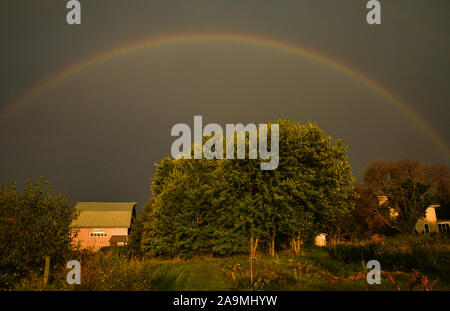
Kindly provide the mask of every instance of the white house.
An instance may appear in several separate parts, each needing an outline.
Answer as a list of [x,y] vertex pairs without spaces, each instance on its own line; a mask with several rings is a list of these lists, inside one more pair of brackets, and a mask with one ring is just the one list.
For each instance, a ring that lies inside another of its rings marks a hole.
[[416,231],[420,233],[441,232],[450,232],[450,220],[438,219],[436,212],[436,208],[441,205],[430,205],[426,210],[425,217],[421,217],[417,222],[416,227]]
[[[442,219],[437,219],[436,209],[441,205],[435,204],[427,207],[425,211],[425,217],[420,217],[416,224],[416,231],[420,233],[441,232],[450,232],[450,220]],[[378,201],[380,206],[389,200],[387,196],[378,196]],[[390,215],[393,219],[398,216],[398,212],[397,212],[390,208]]]

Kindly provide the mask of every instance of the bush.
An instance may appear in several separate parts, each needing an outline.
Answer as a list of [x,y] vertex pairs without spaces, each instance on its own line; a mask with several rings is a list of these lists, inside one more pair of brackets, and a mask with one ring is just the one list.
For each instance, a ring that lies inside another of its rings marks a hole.
[[134,256],[135,256],[135,250],[128,246],[104,246],[106,247],[101,247],[98,251],[99,254],[106,254],[110,253],[115,257],[130,258]]
[[328,247],[327,249],[331,257],[346,262],[357,262],[373,260],[377,260],[381,263],[382,269],[390,269],[395,270],[408,269],[419,269],[431,271],[436,270],[436,266],[449,261],[450,252],[446,240],[439,237],[427,236],[401,236],[399,237],[385,240],[373,241],[363,241],[355,243],[350,242]]
[[51,279],[46,287],[43,286],[42,278],[41,274],[32,273],[15,286],[14,290],[76,290],[101,291],[112,290],[116,291],[131,290],[137,291],[142,290],[166,290],[175,288],[183,284],[185,280],[180,270],[170,263],[162,263],[159,261],[135,258],[129,259],[125,257],[126,253],[120,251],[114,252],[120,248],[118,247],[113,250],[104,249],[96,253],[78,253],[79,257],[75,257],[81,264],[81,284],[76,284],[70,285],[66,282],[67,270],[64,265],[59,265],[57,269],[51,273]]
[[0,194],[0,289],[10,289],[21,279],[32,273],[42,273],[46,256],[50,257],[52,265],[56,263],[64,263],[71,251],[70,246],[71,241],[70,226],[72,222],[76,217],[76,212],[72,204],[68,203],[65,197],[59,194],[51,195],[51,186],[49,182],[44,182],[42,178],[33,183],[28,180],[22,193],[18,192],[16,183],[1,187]]

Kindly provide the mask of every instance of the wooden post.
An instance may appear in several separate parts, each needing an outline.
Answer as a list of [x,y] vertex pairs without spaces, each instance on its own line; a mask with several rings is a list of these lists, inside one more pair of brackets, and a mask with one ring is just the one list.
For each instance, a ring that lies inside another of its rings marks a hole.
[[253,258],[254,258],[256,254],[256,250],[258,242],[258,238],[257,237],[254,244],[253,241],[253,237],[251,237],[250,240],[250,272],[251,282],[251,286],[253,286]]
[[44,286],[46,286],[48,282],[49,274],[50,262],[50,258],[49,256],[45,256],[45,260],[44,277]]
[[252,263],[253,259],[252,259],[253,243],[253,237],[251,237],[250,240],[250,272],[251,282],[251,286],[253,286],[253,270]]
[[275,250],[274,237],[272,237],[271,252],[272,257],[276,256],[275,255]]
[[301,243],[300,238],[300,232],[298,232],[298,234],[297,241],[294,237],[292,240],[291,245],[292,243],[292,248],[295,254],[298,255],[300,254],[300,247]]

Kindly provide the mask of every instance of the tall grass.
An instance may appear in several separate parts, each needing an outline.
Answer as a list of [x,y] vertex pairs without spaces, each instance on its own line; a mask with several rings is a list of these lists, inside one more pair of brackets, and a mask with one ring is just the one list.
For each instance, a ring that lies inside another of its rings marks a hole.
[[[134,257],[124,249],[119,251],[108,249],[95,253],[79,253],[76,258],[81,264],[81,285],[67,285],[66,278],[68,270],[64,267],[53,267],[48,285],[44,288],[42,275],[35,274],[31,275],[16,286],[17,290],[186,290],[379,290],[450,289],[448,254],[448,244],[437,241],[427,241],[429,247],[425,248],[417,240],[401,242],[395,252],[407,256],[417,253],[416,249],[423,250],[422,256],[426,256],[427,252],[432,252],[435,256],[434,272],[423,268],[415,270],[411,270],[411,265],[401,265],[398,270],[388,270],[383,258],[382,263],[382,285],[369,285],[366,281],[367,269],[364,262],[377,253],[380,248],[373,248],[373,241],[363,241],[334,246],[329,248],[312,247],[304,250],[299,256],[288,252],[280,253],[275,257],[259,254],[253,264],[253,285],[250,280],[250,272],[249,257],[245,255],[224,258],[206,257],[196,257],[188,260],[176,259],[166,260]],[[396,257],[383,248],[381,253],[386,253],[393,261]],[[389,247],[390,240],[383,240],[383,247]]]
[[87,290],[91,291],[130,290],[169,290],[181,286],[187,280],[183,277],[182,270],[176,264],[176,260],[168,261],[162,261],[153,259],[137,258],[129,258],[125,256],[118,255],[111,251],[109,252],[100,252],[80,258],[81,267],[81,284],[77,284],[71,285],[67,283],[66,278],[68,270],[63,267],[52,272],[49,284],[44,287],[41,276],[34,274],[23,280],[15,289],[18,290]]
[[430,272],[438,272],[444,266],[450,266],[450,248],[446,238],[427,236],[399,236],[395,238],[382,238],[374,240],[366,240],[354,242],[349,242],[331,246],[327,248],[331,258],[347,263],[357,262],[373,260],[378,260],[384,270],[406,270],[417,269]]

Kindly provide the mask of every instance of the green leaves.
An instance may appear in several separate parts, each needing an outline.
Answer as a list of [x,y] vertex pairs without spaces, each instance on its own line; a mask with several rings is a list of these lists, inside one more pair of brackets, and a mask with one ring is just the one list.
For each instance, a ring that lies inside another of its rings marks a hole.
[[28,180],[22,193],[18,192],[16,182],[0,188],[0,242],[1,246],[0,251],[0,288],[8,288],[12,286],[11,279],[17,280],[25,276],[32,271],[38,271],[43,265],[43,256],[50,256],[52,263],[60,262],[69,251],[71,239],[70,226],[77,215],[72,204],[68,203],[65,197],[59,194],[51,194],[52,187],[50,183],[42,178],[33,183]]
[[353,178],[350,165],[346,158],[347,147],[340,141],[333,145],[331,137],[325,137],[323,131],[314,124],[303,125],[285,120],[279,120],[280,132],[280,166],[274,171],[261,171],[260,166],[260,159],[225,160],[179,160],[163,159],[158,166],[152,185],[152,191],[156,197],[153,210],[146,218],[142,238],[142,248],[148,255],[179,256],[187,257],[206,252],[222,255],[228,255],[248,251],[248,240],[250,236],[259,237],[263,248],[269,245],[274,234],[277,244],[297,236],[297,232],[302,232],[302,237],[312,237],[315,232],[333,232],[336,228],[336,220],[340,217],[346,217],[353,208]]

